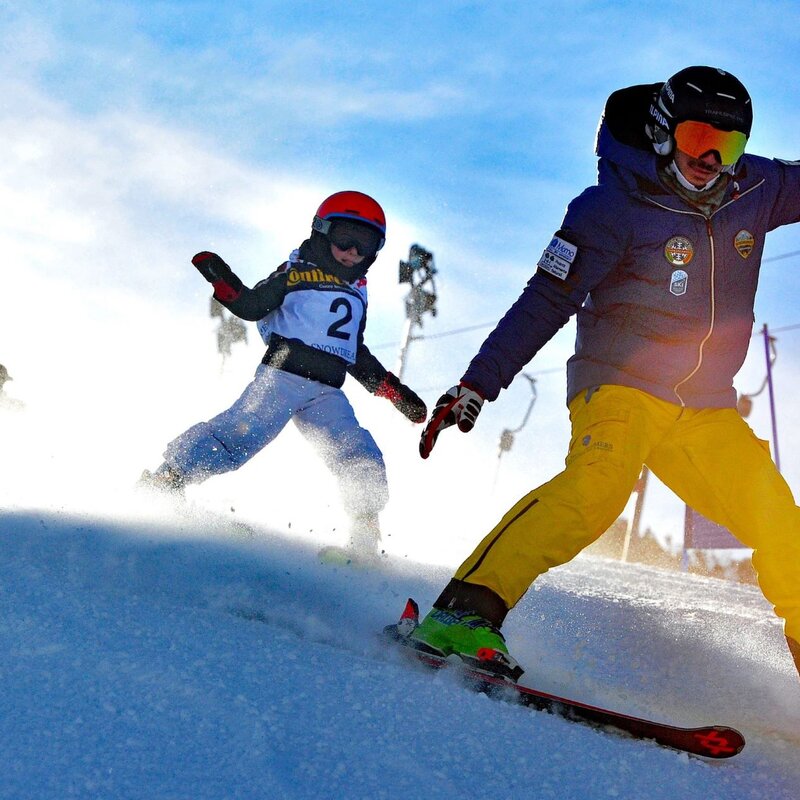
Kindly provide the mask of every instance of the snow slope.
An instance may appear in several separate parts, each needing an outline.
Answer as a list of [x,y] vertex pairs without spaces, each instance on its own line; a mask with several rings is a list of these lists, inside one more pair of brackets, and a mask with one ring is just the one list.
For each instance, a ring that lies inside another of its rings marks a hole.
[[[383,570],[367,571],[321,565],[315,558],[317,543],[305,537],[233,524],[237,516],[195,502],[180,513],[160,502],[132,494],[104,499],[103,509],[81,513],[69,508],[0,503],[0,678],[0,798],[148,798],[292,798],[599,798],[796,800],[800,795],[800,683],[789,661],[778,624],[757,589],[585,557],[549,573],[510,616],[505,630],[514,655],[529,668],[522,682],[579,699],[687,725],[715,721],[737,726],[749,739],[745,752],[730,761],[713,763],[475,695],[458,686],[454,675],[423,672],[380,648],[375,633],[399,615],[407,595],[415,596],[425,611],[450,575],[450,568],[426,566],[395,555]],[[266,621],[246,620],[230,612],[237,607],[260,611]]]

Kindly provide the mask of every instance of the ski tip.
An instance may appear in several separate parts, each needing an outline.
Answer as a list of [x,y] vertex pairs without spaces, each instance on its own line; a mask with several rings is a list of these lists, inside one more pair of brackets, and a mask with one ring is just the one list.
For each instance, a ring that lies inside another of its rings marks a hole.
[[732,757],[741,752],[745,746],[745,740],[743,734],[736,729],[724,726],[712,726],[706,729],[701,729],[693,733],[696,746],[696,753],[707,757],[721,759]]

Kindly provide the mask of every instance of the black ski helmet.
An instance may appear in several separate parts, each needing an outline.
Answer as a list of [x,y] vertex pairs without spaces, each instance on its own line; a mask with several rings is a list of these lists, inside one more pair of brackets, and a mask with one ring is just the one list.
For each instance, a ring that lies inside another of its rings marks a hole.
[[674,149],[674,132],[678,123],[689,120],[707,123],[722,130],[740,132],[749,138],[753,120],[752,101],[744,85],[733,75],[717,68],[705,66],[693,66],[681,70],[666,81],[650,105],[648,119],[647,132],[657,153],[661,155],[668,155]]

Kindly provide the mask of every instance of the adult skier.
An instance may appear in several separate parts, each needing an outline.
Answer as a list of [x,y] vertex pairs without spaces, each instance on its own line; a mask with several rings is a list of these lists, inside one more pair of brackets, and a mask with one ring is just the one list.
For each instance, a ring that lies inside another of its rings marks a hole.
[[312,444],[338,480],[342,500],[352,522],[346,556],[356,560],[373,560],[381,554],[379,516],[388,499],[387,477],[382,454],[371,433],[359,425],[342,387],[348,372],[374,395],[389,399],[411,422],[423,423],[428,412],[423,401],[380,363],[363,342],[367,313],[367,273],[385,242],[386,224],[383,208],[371,197],[358,191],[341,191],[324,200],[314,216],[311,235],[278,269],[251,289],[245,286],[218,254],[201,251],[191,261],[214,288],[214,297],[237,317],[256,322],[267,349],[252,381],[233,405],[210,420],[194,425],[167,446],[163,463],[154,472],[144,471],[143,484],[181,494],[186,484],[199,483],[210,476],[238,469],[270,443],[290,420]]
[[689,506],[726,528],[751,549],[761,589],[783,621],[788,644],[800,673],[800,510],[770,457],[768,442],[760,441],[737,412],[733,379],[744,360],[752,332],[755,293],[766,232],[800,220],[800,164],[744,154],[753,118],[751,99],[743,84],[730,73],[704,65],[685,68],[663,83],[632,86],[613,93],[608,100],[595,144],[599,160],[599,180],[570,203],[561,227],[546,248],[527,287],[484,342],[459,383],[440,398],[421,437],[420,454],[428,458],[440,432],[451,425],[470,431],[485,400],[491,401],[574,313],[578,315],[575,352],[566,365],[572,434],[564,471],[514,505],[463,563],[412,636],[417,647],[480,661],[484,667],[511,674],[517,666],[499,630],[506,616],[540,574],[571,559],[610,527],[625,507],[644,463]]

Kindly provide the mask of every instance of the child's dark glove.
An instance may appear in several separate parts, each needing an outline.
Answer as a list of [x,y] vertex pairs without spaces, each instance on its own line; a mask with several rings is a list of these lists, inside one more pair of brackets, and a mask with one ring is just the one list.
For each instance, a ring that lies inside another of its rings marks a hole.
[[192,259],[193,264],[208,282],[214,286],[214,295],[218,300],[229,302],[237,299],[243,290],[243,283],[233,272],[220,256],[214,253],[204,251],[195,255]]
[[473,427],[484,402],[484,397],[477,391],[462,383],[450,389],[440,397],[425,428],[422,433],[419,446],[420,455],[424,459],[428,457],[434,446],[440,432],[453,425],[457,425],[462,432],[469,432]]
[[387,372],[386,377],[374,392],[375,396],[386,398],[402,413],[410,420],[415,423],[423,423],[427,415],[427,408],[423,400],[407,386],[400,382],[394,374]]

